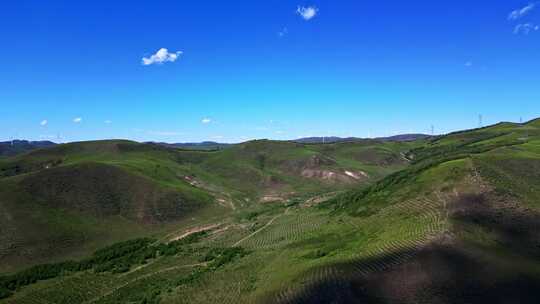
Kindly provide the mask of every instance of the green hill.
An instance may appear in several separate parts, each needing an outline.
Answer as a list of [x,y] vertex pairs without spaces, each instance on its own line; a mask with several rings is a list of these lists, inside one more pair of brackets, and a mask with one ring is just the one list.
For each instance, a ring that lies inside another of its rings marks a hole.
[[[3,162],[1,182],[21,189],[17,196],[43,200],[28,200],[29,208],[2,203],[7,210],[55,210],[69,208],[91,219],[122,218],[132,237],[144,236],[135,229],[168,222],[168,229],[153,230],[152,239],[138,239],[104,248],[92,254],[80,255],[75,261],[38,266],[0,277],[0,291],[6,303],[268,303],[535,303],[540,296],[540,128],[533,123],[523,124],[502,123],[497,125],[406,143],[368,141],[317,145],[267,141],[254,141],[211,152],[177,150],[128,142],[82,143],[32,153]],[[127,195],[122,183],[113,187],[107,181],[102,184],[92,176],[104,176],[130,180],[126,184],[156,192],[154,208],[143,209],[149,221],[124,206],[140,206],[137,191]],[[187,209],[177,210],[159,200],[169,191],[194,204]],[[46,181],[52,185],[33,193],[36,181]],[[38,169],[51,160],[57,161],[50,169]],[[117,192],[124,193],[118,198],[104,199]],[[60,227],[68,219],[62,217],[56,221]],[[187,223],[184,214],[198,218]],[[2,202],[17,202],[2,195]],[[200,216],[204,209],[216,211]],[[98,195],[87,189],[100,189]],[[84,182],[86,187],[74,187]]]
[[249,207],[257,208],[260,203],[283,202],[302,197],[364,185],[403,167],[406,163],[398,154],[415,144],[370,143],[340,144],[323,146],[294,144],[289,142],[257,141],[237,145],[222,151],[194,151],[168,148],[157,145],[115,140],[72,143],[34,151],[11,158],[0,160],[0,207],[7,223],[0,233],[2,241],[0,271],[12,271],[33,264],[81,257],[100,247],[115,241],[141,236],[160,235],[176,228],[219,215],[223,217]]

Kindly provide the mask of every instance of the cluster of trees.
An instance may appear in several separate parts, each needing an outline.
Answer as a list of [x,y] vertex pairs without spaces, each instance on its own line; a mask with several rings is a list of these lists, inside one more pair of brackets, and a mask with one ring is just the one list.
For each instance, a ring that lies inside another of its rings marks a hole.
[[0,298],[4,298],[10,296],[12,292],[23,286],[29,285],[41,280],[57,277],[64,274],[92,269],[97,272],[111,271],[115,273],[128,271],[132,265],[143,263],[147,260],[156,256],[156,249],[150,246],[155,240],[145,238],[141,238],[118,243],[97,251],[89,258],[78,261],[68,261],[60,263],[37,265],[14,274],[0,277]]
[[[210,273],[227,264],[249,253],[241,248],[218,248],[211,249],[199,260],[202,262],[207,262],[207,264],[194,267],[190,273],[177,277],[154,277],[142,280],[140,283],[134,285],[129,288],[123,288],[112,297],[108,298],[104,303],[112,303],[127,302],[132,303],[155,304],[160,303],[161,295],[165,292],[172,292],[172,290],[179,286],[197,284],[203,282],[203,276]],[[189,242],[190,240],[182,239],[178,241],[167,244],[160,244],[159,247],[163,248],[167,245],[172,245],[168,248],[173,248],[173,243],[178,244],[184,242]],[[196,240],[201,236],[193,236],[191,240]],[[199,250],[208,250],[201,247]]]
[[[178,277],[157,277],[146,280],[133,286],[129,289],[123,289],[113,297],[109,298],[105,303],[110,303],[127,302],[134,303],[155,304],[160,303],[162,292],[170,292],[178,286],[202,283],[204,275],[210,273],[239,258],[249,253],[241,248],[215,248],[210,250],[199,260],[202,262],[207,262],[207,264],[196,267],[188,274]],[[184,239],[168,244],[160,244],[161,249],[165,245],[172,245],[174,243],[189,242]],[[191,240],[199,238],[195,236]],[[199,250],[207,250],[202,248]]]
[[132,265],[144,264],[149,259],[156,258],[156,250],[153,246],[149,246],[155,241],[147,238],[142,238],[119,243],[118,243],[95,252],[93,256],[87,261],[96,272],[105,272],[110,271],[114,273],[128,272]]
[[[141,238],[117,243],[97,251],[91,257],[78,261],[68,261],[60,263],[38,265],[11,275],[0,276],[0,299],[8,297],[19,288],[43,280],[54,278],[62,275],[80,271],[92,270],[96,272],[103,272],[120,273],[129,271],[132,266],[144,264],[150,259],[160,256],[173,256],[191,250],[187,245],[197,242],[208,234],[205,230],[169,243],[158,243],[154,240],[149,238]],[[242,257],[248,253],[243,248],[236,247],[232,248],[213,248],[203,257],[203,261],[208,263],[206,267],[196,269],[186,277],[178,279],[177,286],[198,280],[200,276],[206,272],[214,270],[232,261],[238,257]],[[148,299],[155,299],[155,294]]]
[[6,298],[12,295],[12,292],[8,289],[2,286],[0,286],[0,299]]
[[213,248],[207,253],[203,259],[204,262],[209,262],[208,265],[209,269],[214,270],[219,268],[226,264],[231,262],[238,258],[243,257],[249,253],[242,247],[230,247],[228,248]]
[[206,231],[201,231],[199,232],[193,233],[181,239],[172,242],[166,243],[161,243],[154,246],[157,254],[167,256],[173,256],[178,254],[184,252],[189,249],[186,245],[198,242],[201,239],[209,233]]

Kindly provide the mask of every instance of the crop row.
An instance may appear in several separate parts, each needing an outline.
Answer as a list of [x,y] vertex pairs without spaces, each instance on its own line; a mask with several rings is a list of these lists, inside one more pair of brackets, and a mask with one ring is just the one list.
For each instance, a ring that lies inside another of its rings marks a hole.
[[[397,228],[391,238],[371,241],[363,248],[359,248],[360,252],[345,260],[338,261],[339,266],[319,266],[308,273],[301,286],[293,286],[282,290],[275,299],[275,303],[301,303],[309,301],[313,295],[312,291],[322,284],[328,285],[337,288],[346,283],[348,279],[366,276],[370,274],[380,272],[401,264],[412,258],[417,251],[428,243],[442,231],[446,228],[446,218],[442,200],[421,199],[411,200],[389,207],[367,223],[363,225],[377,225],[378,219],[397,214],[404,214],[409,216],[413,219],[403,222],[408,223]],[[358,225],[361,230],[362,224]]]
[[312,213],[302,212],[297,214],[294,213],[281,216],[275,223],[248,240],[243,244],[246,248],[253,249],[274,249],[309,237],[312,232],[317,231],[324,222],[322,218]]

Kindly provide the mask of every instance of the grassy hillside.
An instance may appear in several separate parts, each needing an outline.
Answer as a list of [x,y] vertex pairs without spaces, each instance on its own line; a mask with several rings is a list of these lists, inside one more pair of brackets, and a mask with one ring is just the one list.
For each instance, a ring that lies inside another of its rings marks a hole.
[[[167,173],[171,168],[189,176],[196,189],[231,200],[236,209],[217,217],[206,217],[165,233],[157,234],[149,241],[141,240],[117,244],[74,262],[42,266],[0,278],[0,291],[6,296],[5,303],[271,303],[535,303],[540,296],[540,128],[533,124],[504,124],[466,131],[412,143],[386,143],[372,142],[308,145],[281,142],[255,141],[217,152],[163,150],[134,144],[128,153],[146,153],[145,160],[161,154],[158,161],[178,164],[152,175],[133,159],[128,165],[113,157],[93,162],[116,166],[134,174],[145,174],[160,185],[172,187],[175,174]],[[346,172],[366,172],[367,179],[347,180],[317,172],[329,171],[337,175]],[[44,173],[41,171],[4,178],[8,182]],[[275,192],[275,202],[260,200]],[[121,216],[129,219],[129,212]]]
[[[37,150],[0,161],[0,208],[7,224],[0,231],[0,237],[3,241],[0,250],[0,272],[13,271],[32,264],[82,257],[94,250],[115,241],[141,236],[160,235],[179,227],[218,216],[225,219],[248,208],[257,208],[258,203],[285,202],[300,197],[308,197],[329,191],[335,191],[368,184],[377,179],[406,165],[399,155],[415,143],[397,144],[372,142],[368,144],[338,144],[321,147],[317,145],[304,145],[287,142],[256,141],[234,146],[224,151],[202,151],[174,149],[155,145],[116,140],[72,143]],[[384,163],[374,163],[373,158],[380,157]]]

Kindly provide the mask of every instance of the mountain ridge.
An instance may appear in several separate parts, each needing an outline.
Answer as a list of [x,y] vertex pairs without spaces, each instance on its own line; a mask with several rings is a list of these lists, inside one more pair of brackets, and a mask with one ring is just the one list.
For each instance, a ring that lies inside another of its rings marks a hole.
[[413,141],[421,139],[425,139],[433,136],[419,133],[412,133],[410,134],[401,134],[385,137],[366,138],[352,137],[338,137],[334,136],[322,137],[308,137],[296,139],[291,141],[302,143],[332,143],[343,142],[366,141],[371,141],[369,140],[378,141]]

